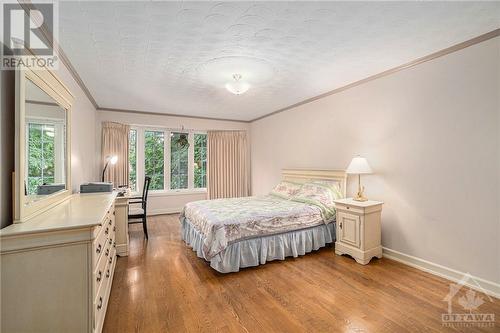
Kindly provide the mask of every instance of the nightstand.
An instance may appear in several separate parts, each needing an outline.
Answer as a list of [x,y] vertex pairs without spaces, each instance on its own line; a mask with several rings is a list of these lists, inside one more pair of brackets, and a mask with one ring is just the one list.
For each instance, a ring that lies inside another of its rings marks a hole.
[[364,265],[368,264],[372,257],[382,258],[381,233],[381,214],[383,202],[369,200],[362,202],[349,198],[347,199],[335,200],[336,208],[336,232],[335,253],[339,255],[347,254],[354,258],[357,262]]

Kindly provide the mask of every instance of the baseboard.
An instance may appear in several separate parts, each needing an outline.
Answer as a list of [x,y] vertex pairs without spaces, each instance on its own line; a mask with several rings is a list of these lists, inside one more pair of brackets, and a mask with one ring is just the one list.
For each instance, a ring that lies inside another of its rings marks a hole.
[[179,213],[182,211],[182,207],[176,207],[172,208],[158,209],[149,210],[147,215],[150,216],[158,215],[171,214]]
[[[500,284],[474,276],[468,273],[462,272],[419,258],[409,255],[384,247],[383,248],[383,256],[390,259],[400,262],[407,265],[452,281],[456,283],[460,283],[468,287],[479,291],[484,292],[493,297],[500,298]],[[470,279],[464,279],[464,277],[468,277]]]

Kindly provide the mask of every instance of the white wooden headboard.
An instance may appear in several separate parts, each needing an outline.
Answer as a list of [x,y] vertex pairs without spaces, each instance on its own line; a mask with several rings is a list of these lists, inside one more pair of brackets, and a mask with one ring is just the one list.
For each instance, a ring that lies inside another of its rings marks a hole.
[[317,180],[321,180],[332,181],[337,183],[344,197],[346,197],[346,185],[347,175],[344,170],[328,170],[306,169],[282,169],[282,180],[285,180],[298,183],[305,183],[311,181]]

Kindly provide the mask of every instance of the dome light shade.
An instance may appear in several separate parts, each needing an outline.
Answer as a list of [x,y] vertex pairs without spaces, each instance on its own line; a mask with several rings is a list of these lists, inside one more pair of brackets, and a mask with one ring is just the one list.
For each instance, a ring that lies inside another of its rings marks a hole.
[[225,88],[230,92],[236,95],[239,95],[245,93],[250,88],[249,84],[243,81],[241,81],[243,75],[239,74],[233,74],[233,79],[235,80],[227,83],[226,82]]

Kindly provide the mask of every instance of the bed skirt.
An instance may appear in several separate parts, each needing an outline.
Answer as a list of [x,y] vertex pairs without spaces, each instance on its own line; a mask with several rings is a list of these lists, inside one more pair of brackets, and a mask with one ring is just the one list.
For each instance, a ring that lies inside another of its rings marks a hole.
[[282,260],[290,256],[297,257],[318,249],[326,245],[335,241],[335,223],[324,224],[310,228],[279,234],[243,240],[231,244],[224,250],[208,261],[204,255],[203,246],[204,238],[192,225],[187,219],[181,218],[181,229],[182,239],[196,252],[197,256],[210,262],[211,267],[221,273],[237,272],[242,268],[256,266],[274,260]]

